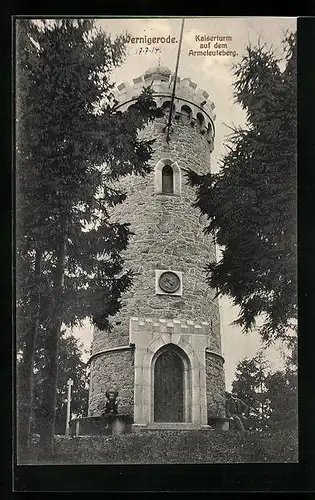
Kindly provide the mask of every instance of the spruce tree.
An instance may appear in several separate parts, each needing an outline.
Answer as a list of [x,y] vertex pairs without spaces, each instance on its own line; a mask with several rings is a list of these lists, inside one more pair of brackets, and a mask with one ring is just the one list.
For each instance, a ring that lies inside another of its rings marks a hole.
[[296,327],[297,311],[297,301],[296,180],[296,35],[287,33],[284,43],[285,55],[282,68],[272,50],[262,46],[248,47],[246,54],[234,68],[234,93],[236,102],[245,110],[247,122],[244,128],[233,126],[227,151],[222,160],[219,173],[199,175],[191,171],[188,177],[190,184],[196,188],[196,206],[209,218],[206,232],[214,235],[217,243],[222,249],[222,258],[217,262],[210,262],[206,272],[210,287],[218,288],[218,293],[229,296],[240,309],[240,314],[236,322],[246,331],[252,329],[258,317],[263,320],[260,332],[264,340],[269,341],[285,336],[289,329]]
[[[71,396],[71,414],[78,416],[87,416],[88,404],[87,369],[86,364],[82,359],[83,345],[71,334],[66,334],[66,330],[62,330],[60,336],[60,344],[58,360],[58,371],[57,394],[55,434],[65,434],[67,402],[67,395],[68,389],[67,382],[70,377],[73,381]],[[46,378],[46,354],[44,338],[39,337],[39,341],[36,348],[34,364],[34,396],[33,407],[34,411],[33,418],[33,433],[37,433],[40,428],[40,423],[42,406],[42,402],[45,396],[42,383]]]
[[131,284],[132,274],[124,269],[121,253],[126,247],[130,233],[127,224],[114,224],[109,221],[110,208],[125,199],[126,193],[117,188],[116,181],[127,174],[146,175],[151,168],[148,162],[152,152],[152,141],[140,139],[138,133],[147,121],[155,118],[151,90],[145,89],[137,101],[134,112],[116,113],[110,78],[112,69],[122,63],[126,54],[122,35],[114,39],[95,28],[93,20],[60,20],[37,23],[21,19],[17,24],[17,154],[16,214],[17,282],[17,329],[19,345],[22,349],[22,358],[18,372],[18,391],[22,392],[24,401],[18,409],[19,419],[18,435],[21,449],[28,445],[32,402],[32,379],[37,332],[45,332],[46,377],[43,383],[44,401],[41,435],[41,447],[47,454],[52,453],[54,430],[60,332],[62,324],[74,325],[88,315],[101,328],[110,328],[109,318],[120,308],[120,295]]
[[261,429],[265,427],[267,422],[269,407],[268,408],[265,382],[267,375],[268,363],[261,351],[258,355],[251,359],[246,358],[242,360],[237,364],[235,378],[232,384],[232,393],[249,406],[249,424],[252,429]]

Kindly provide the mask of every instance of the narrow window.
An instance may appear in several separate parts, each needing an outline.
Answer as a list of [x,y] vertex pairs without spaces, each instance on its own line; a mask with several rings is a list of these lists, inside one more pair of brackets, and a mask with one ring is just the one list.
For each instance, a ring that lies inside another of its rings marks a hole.
[[201,113],[197,113],[197,120],[199,124],[200,131],[203,135],[206,131],[206,127],[204,118],[202,114]]
[[167,110],[169,110],[171,106],[171,102],[169,101],[165,101],[162,105],[162,109]]
[[[170,111],[171,105],[171,101],[165,101],[162,105],[161,107],[164,113],[164,114],[168,115]],[[175,111],[175,105],[173,105],[172,113],[176,112]]]
[[170,165],[166,165],[163,167],[162,174],[162,193],[165,194],[174,194],[174,181],[173,177],[174,177],[173,173],[173,169]]
[[200,126],[201,127],[205,126],[204,125],[204,118],[202,114],[201,113],[197,113],[197,119]]
[[187,121],[190,120],[192,112],[190,107],[189,107],[185,105],[181,107],[181,113],[185,118]]

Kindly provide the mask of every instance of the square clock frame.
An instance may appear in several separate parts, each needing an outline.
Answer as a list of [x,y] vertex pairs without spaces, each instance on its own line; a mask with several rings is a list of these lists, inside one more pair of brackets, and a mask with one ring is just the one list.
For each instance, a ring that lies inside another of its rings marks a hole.
[[169,269],[155,271],[156,283],[155,282],[156,290],[156,294],[161,295],[178,296],[182,296],[182,272],[176,271]]

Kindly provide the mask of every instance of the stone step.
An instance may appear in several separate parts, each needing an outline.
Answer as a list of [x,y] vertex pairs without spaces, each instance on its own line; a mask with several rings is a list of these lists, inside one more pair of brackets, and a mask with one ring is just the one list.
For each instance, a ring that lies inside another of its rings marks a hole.
[[199,430],[213,430],[213,428],[207,425],[203,425],[190,423],[178,422],[161,422],[157,423],[153,423],[144,425],[138,424],[133,424],[131,428],[132,432],[152,431],[163,430],[176,430],[180,431]]

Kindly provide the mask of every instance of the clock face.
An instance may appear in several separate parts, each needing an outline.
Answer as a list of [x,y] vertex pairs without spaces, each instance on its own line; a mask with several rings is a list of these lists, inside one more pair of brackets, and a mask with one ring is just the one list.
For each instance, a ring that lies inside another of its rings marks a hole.
[[179,289],[180,285],[180,280],[178,276],[174,273],[170,271],[169,272],[167,271],[162,274],[159,279],[159,285],[162,290],[167,293],[173,293],[177,291]]

